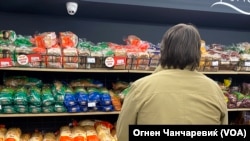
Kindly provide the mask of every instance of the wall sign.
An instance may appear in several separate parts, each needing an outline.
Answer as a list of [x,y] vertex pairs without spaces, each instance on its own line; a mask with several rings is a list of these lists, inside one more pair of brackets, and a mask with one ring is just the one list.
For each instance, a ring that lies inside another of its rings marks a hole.
[[238,3],[249,4],[250,7],[250,0],[221,0],[217,2],[216,2],[211,5],[211,7],[218,5],[222,5],[230,8],[242,14],[246,15],[250,15],[250,12],[248,12],[244,10],[237,6],[238,5],[240,4]]

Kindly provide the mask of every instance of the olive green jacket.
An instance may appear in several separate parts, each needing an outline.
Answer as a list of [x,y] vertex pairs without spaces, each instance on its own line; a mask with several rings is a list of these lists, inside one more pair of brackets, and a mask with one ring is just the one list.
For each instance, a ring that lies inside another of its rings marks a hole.
[[215,124],[217,125],[228,124],[228,115],[226,101],[223,92],[216,82],[199,72],[186,70],[157,68],[154,73],[138,80],[132,83],[130,90],[124,100],[123,106],[118,118],[116,126],[118,141],[128,141],[128,131],[129,125],[136,124],[165,124],[163,125],[172,124],[197,124],[208,125]]

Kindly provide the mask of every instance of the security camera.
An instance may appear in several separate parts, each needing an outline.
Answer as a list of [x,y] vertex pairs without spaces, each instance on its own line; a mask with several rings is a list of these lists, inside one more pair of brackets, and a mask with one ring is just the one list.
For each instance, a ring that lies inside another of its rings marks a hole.
[[67,11],[69,15],[75,15],[75,13],[76,13],[78,8],[78,4],[75,2],[67,2],[66,5]]

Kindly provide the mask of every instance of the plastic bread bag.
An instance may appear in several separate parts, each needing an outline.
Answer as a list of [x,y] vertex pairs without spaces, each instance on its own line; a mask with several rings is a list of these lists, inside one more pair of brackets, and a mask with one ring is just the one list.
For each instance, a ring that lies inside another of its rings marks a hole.
[[0,125],[0,140],[3,141],[5,140],[5,135],[7,131],[7,127],[6,129],[5,125]]
[[75,79],[73,80],[69,83],[71,87],[78,87],[78,86],[87,88],[90,87],[98,87],[100,83],[94,84],[96,82],[92,79],[88,78],[78,78],[80,79]]
[[47,48],[55,47],[58,46],[58,41],[57,36],[55,32],[42,32],[44,33],[39,33],[35,35],[34,34],[34,38],[33,41],[36,47]]
[[56,135],[52,132],[46,132],[45,134],[44,132],[43,139],[42,141],[58,141],[56,139]]
[[42,133],[38,131],[34,131],[31,136],[30,140],[28,141],[43,141],[43,134]]
[[108,43],[106,42],[99,42],[98,44],[97,42],[97,47],[98,45],[101,49],[103,56],[103,57],[107,57],[114,56],[114,50],[113,52],[112,48],[110,48]]
[[10,67],[14,66],[15,62],[14,61],[15,50],[15,46],[11,44],[1,44],[1,41],[0,44],[0,58],[1,62],[0,67]]
[[49,106],[55,103],[55,101],[54,97],[52,93],[52,91],[49,84],[46,84],[48,85],[44,85],[42,88],[41,93],[42,94],[41,97],[42,105],[45,106]]
[[98,104],[97,109],[99,111],[107,112],[114,111],[114,109],[113,105],[101,105],[99,106]]
[[17,35],[17,37],[15,41],[12,43],[17,47],[30,47],[34,46],[34,45],[31,40],[32,40],[32,37],[30,36]]
[[14,105],[15,111],[18,113],[28,113],[28,105]]
[[0,33],[0,40],[6,40],[10,42],[11,43],[13,43],[16,39],[17,36],[15,31],[11,30],[1,30]]
[[115,111],[120,111],[122,106],[121,100],[119,96],[117,95],[119,94],[116,94],[112,91],[114,90],[109,90],[109,93],[111,97],[111,100],[113,107]]
[[99,46],[92,46],[90,49],[90,53],[91,53],[90,57],[87,58],[87,64],[91,65],[90,66],[90,68],[103,68],[104,66],[104,58],[102,50],[103,49]]
[[40,88],[44,85],[43,84],[42,80],[34,77],[28,77],[26,82],[24,82],[24,86],[29,87],[35,86]]
[[72,137],[74,140],[75,141],[86,141],[87,139],[87,137],[85,129],[81,126],[76,126],[72,127]]
[[83,87],[79,87],[79,86],[75,88],[74,91],[76,95],[78,103],[80,106],[87,106],[88,102],[88,98],[89,96],[86,89]]
[[87,141],[100,141],[98,137],[97,133],[94,126],[86,125],[88,126],[84,126],[84,130],[86,131],[87,139]]
[[66,86],[63,84],[64,83],[58,80],[54,80],[54,81],[51,87],[51,90],[55,100],[56,105],[57,104],[63,104],[64,100],[65,93],[66,89]]
[[59,32],[59,42],[61,47],[64,48],[73,48],[77,47],[78,43],[78,36],[72,32],[71,31],[67,31],[65,32]]
[[20,141],[29,141],[31,137],[31,133],[22,133],[20,139]]
[[63,104],[55,104],[54,107],[54,111],[60,113],[68,111],[67,110]]
[[48,68],[62,68],[62,49],[59,47],[55,47],[47,49],[46,63]]
[[48,106],[42,106],[41,109],[43,113],[53,113],[54,111],[54,105],[50,105]]
[[37,106],[41,106],[42,105],[41,94],[42,96],[41,90],[42,89],[35,86],[33,86],[29,88],[28,91],[28,100],[29,104]]
[[95,107],[97,103],[98,104],[100,101],[100,93],[99,89],[91,87],[90,87],[86,89],[88,90],[87,91],[89,95],[89,98],[88,103],[91,103],[96,104],[92,106]]
[[28,110],[29,113],[41,113],[42,111],[42,110],[41,106],[29,105]]
[[2,113],[7,114],[13,114],[17,113],[14,106],[10,105],[3,105],[2,108]]
[[19,141],[22,133],[21,129],[17,127],[12,127],[8,129],[5,136],[5,141]]
[[18,86],[23,86],[27,83],[28,79],[28,77],[26,76],[6,76],[8,77],[4,77],[3,81],[5,86],[17,87]]
[[68,126],[62,126],[60,129],[59,133],[59,137],[58,141],[73,141],[72,136],[72,132],[70,127]]
[[73,89],[67,86],[66,88],[64,100],[64,104],[67,108],[70,107],[74,106],[78,104],[77,100],[76,95],[73,91]]
[[87,39],[81,39],[80,37],[79,42],[77,47],[78,53],[78,55],[81,56],[90,56],[90,47],[95,45],[93,44],[95,43],[88,41],[85,40]]
[[102,106],[107,106],[112,105],[111,98],[111,97],[108,90],[107,89],[102,87],[101,89],[100,87],[100,103],[98,103]]
[[129,83],[124,81],[115,81],[117,82],[112,82],[112,89],[115,93],[119,93],[125,89],[129,86]]
[[111,141],[118,141],[112,136],[111,131],[114,127],[112,124],[106,121],[97,121],[95,124],[95,128],[98,136],[100,139],[100,141],[104,141],[108,140]]
[[72,106],[67,106],[66,109],[67,107],[67,112],[71,113],[80,112],[81,112],[80,106],[79,105],[76,105]]
[[64,48],[63,51],[63,59],[62,57],[63,64],[63,68],[67,68],[65,69],[70,68],[77,69],[78,67],[78,53],[76,48]]
[[13,104],[13,101],[15,89],[11,87],[4,87],[0,92],[0,103],[2,106],[5,105],[9,105]]
[[15,90],[14,94],[13,101],[14,104],[19,105],[27,105],[28,103],[28,98],[27,93],[28,91],[26,87],[19,87]]
[[80,120],[78,123],[79,126],[94,126],[96,121],[92,119],[82,119],[84,120]]

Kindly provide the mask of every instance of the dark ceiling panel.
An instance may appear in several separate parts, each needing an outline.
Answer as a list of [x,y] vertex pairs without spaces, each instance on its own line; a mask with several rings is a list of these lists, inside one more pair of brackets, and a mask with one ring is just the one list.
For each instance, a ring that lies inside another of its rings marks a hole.
[[[162,24],[175,24],[181,22],[189,22],[194,24],[198,26],[218,28],[226,28],[238,30],[250,30],[250,20],[249,16],[237,14],[233,14],[212,12],[189,10],[154,7],[147,6],[133,5],[117,4],[97,2],[89,2],[82,0],[77,0],[78,8],[77,12],[74,16],[77,18],[90,18],[95,19],[114,20],[132,22],[140,22]],[[71,16],[67,13],[66,6],[66,2],[69,0],[9,0],[5,1],[1,0],[0,3],[0,12],[17,13],[46,15],[51,16]]]

